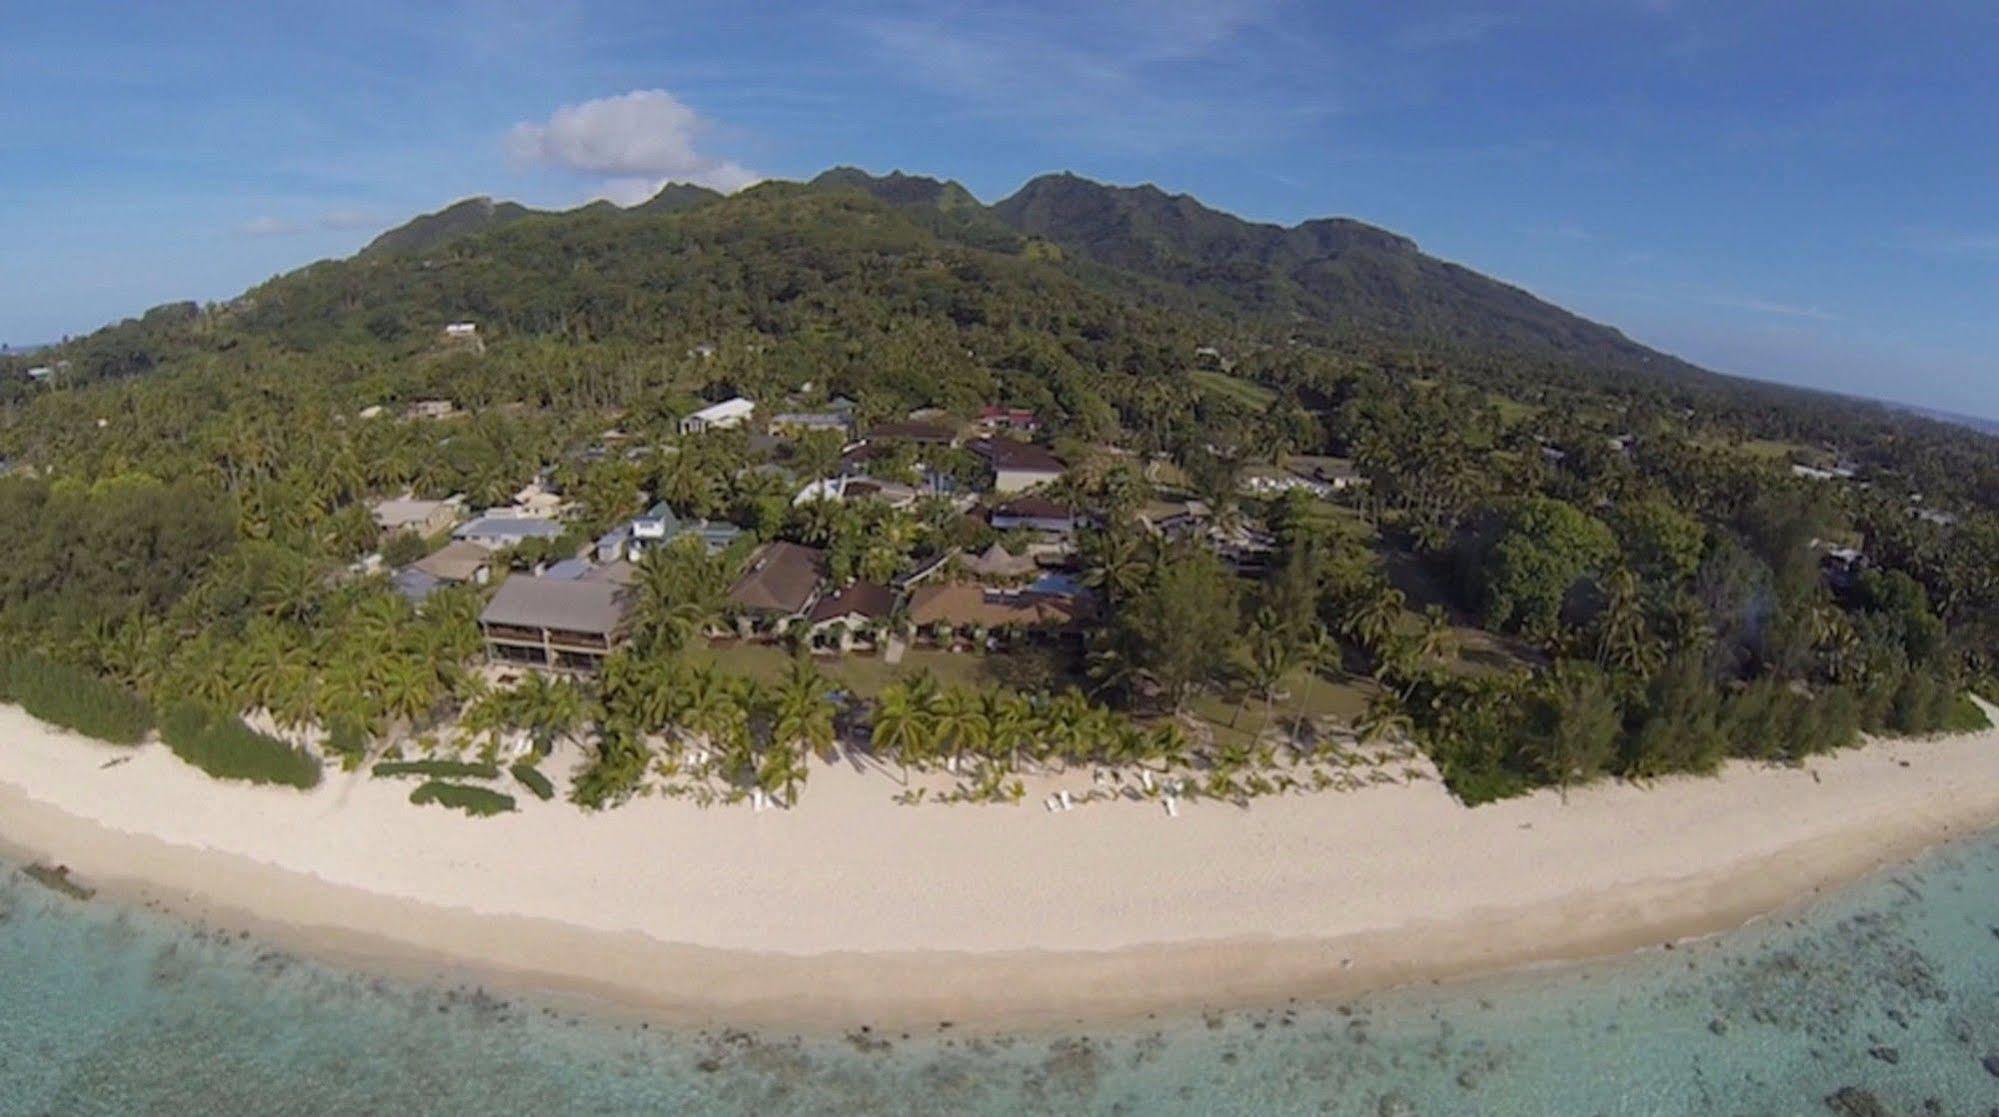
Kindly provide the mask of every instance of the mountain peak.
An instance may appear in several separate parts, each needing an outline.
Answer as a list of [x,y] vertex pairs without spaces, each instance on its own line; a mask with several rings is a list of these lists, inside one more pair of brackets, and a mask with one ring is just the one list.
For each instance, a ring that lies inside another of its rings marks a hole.
[[492,197],[480,195],[463,199],[433,213],[421,215],[402,225],[382,233],[361,250],[360,255],[366,257],[427,251],[459,238],[510,223],[535,212],[514,202],[496,202]]
[[983,208],[974,196],[959,183],[893,170],[886,175],[877,175],[853,166],[838,166],[821,173],[810,181],[809,186],[821,189],[852,189],[866,193],[887,204],[902,207],[922,206],[947,211]]

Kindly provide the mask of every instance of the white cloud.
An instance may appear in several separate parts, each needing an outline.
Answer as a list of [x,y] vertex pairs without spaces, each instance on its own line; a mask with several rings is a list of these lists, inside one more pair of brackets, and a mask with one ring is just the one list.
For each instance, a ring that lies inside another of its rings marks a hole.
[[1720,307],[1776,316],[1829,322],[1837,320],[1836,316],[1820,308],[1785,303],[1760,298],[1715,294],[1697,295],[1697,301]]
[[603,178],[602,195],[623,205],[643,200],[669,181],[691,182],[731,193],[759,181],[760,176],[736,162],[704,153],[697,146],[710,123],[667,91],[654,89],[637,91],[560,107],[545,122],[521,122],[507,136],[508,153],[518,164],[547,166]]
[[236,232],[240,235],[254,237],[269,237],[293,235],[302,231],[301,227],[293,222],[267,215],[261,215],[253,218],[236,227]]
[[351,209],[334,209],[322,214],[317,223],[320,228],[331,231],[346,231],[372,228],[384,223],[378,215],[366,211]]
[[1466,12],[1406,26],[1393,37],[1396,44],[1408,50],[1421,51],[1466,45],[1478,42],[1517,22],[1517,16],[1491,12]]
[[[994,6],[964,10],[951,17],[861,17],[851,24],[891,73],[943,94],[976,116],[1016,122],[1041,133],[1097,147],[1155,154],[1182,149],[1237,150],[1317,120],[1334,111],[1322,95],[1299,87],[1297,48],[1272,21],[1274,0],[1174,0],[1164,3],[1110,2],[1047,14]],[[1322,54],[1311,61],[1320,69],[1332,64]]]

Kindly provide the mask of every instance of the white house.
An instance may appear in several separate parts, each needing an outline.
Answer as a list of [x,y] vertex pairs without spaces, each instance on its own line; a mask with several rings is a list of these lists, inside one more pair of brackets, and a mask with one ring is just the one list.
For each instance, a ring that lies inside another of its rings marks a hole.
[[1052,454],[1036,445],[1002,437],[975,440],[968,447],[986,460],[992,472],[992,489],[1001,494],[1017,493],[1056,481],[1063,475],[1064,464]]
[[475,339],[477,335],[477,325],[472,322],[456,322],[448,324],[444,327],[444,333],[447,338],[458,340]]
[[706,407],[687,416],[681,420],[679,429],[682,434],[695,434],[714,429],[731,429],[742,425],[749,420],[755,408],[754,402],[739,396]]

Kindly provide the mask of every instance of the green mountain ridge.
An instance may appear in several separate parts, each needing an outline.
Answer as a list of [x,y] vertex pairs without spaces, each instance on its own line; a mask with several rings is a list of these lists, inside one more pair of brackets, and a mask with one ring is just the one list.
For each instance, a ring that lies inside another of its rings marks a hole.
[[[770,181],[729,196],[687,183],[668,184],[646,202],[623,210],[602,201],[559,213],[481,197],[464,200],[384,232],[350,259],[315,263],[262,285],[231,304],[235,327],[298,345],[408,335],[426,319],[479,318],[497,329],[536,334],[597,317],[600,341],[606,305],[654,303],[662,285],[694,278],[657,256],[670,225],[696,217],[723,254],[752,237],[730,238],[731,222],[754,224],[784,209],[795,220],[785,235],[821,249],[803,266],[838,274],[854,264],[842,258],[857,234],[894,214],[931,258],[946,248],[1007,257],[1043,286],[1058,274],[1105,298],[1168,313],[1218,339],[1256,346],[1302,341],[1356,353],[1431,351],[1444,361],[1519,362],[1583,373],[1710,376],[1702,370],[1468,268],[1426,255],[1411,239],[1358,221],[1331,217],[1288,227],[1250,222],[1153,186],[1112,187],[1063,172],[1034,178],[1009,197],[987,206],[957,182],[894,171],[883,175],[837,166],[804,183]],[[170,359],[175,345],[218,334],[175,313],[179,342],[168,341],[158,320],[127,320],[71,345],[101,355],[91,376],[139,373]],[[754,326],[758,316],[713,306],[705,317],[717,326]],[[845,194],[867,198],[870,206],[813,208],[799,199]],[[337,275],[343,294],[336,301],[296,295]],[[449,282],[407,272],[447,260],[458,270]],[[273,312],[284,305],[315,305],[321,319],[308,321]],[[534,313],[512,321],[500,307],[531,303]],[[551,305],[556,291],[579,305]],[[539,293],[496,284],[543,285]],[[803,290],[815,281],[803,277],[788,290]],[[660,309],[681,313],[669,297]]]

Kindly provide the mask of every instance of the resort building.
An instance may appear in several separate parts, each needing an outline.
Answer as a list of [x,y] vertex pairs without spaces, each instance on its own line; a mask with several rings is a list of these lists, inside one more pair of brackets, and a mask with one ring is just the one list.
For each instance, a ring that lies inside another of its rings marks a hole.
[[911,590],[907,610],[908,620],[922,633],[944,642],[957,633],[984,630],[1013,629],[1030,632],[1056,632],[1074,629],[1083,615],[1084,605],[1078,598],[1020,590],[1003,590],[969,583],[929,584]]
[[749,420],[755,409],[754,403],[746,398],[738,396],[706,407],[683,418],[679,425],[680,432],[685,435],[699,434],[711,430],[730,429],[742,426]]
[[551,520],[528,516],[505,516],[488,513],[453,530],[453,538],[492,551],[506,550],[530,539],[557,539],[564,533],[564,526]]
[[628,601],[626,588],[608,579],[586,577],[573,579],[516,576],[504,582],[479,618],[490,661],[553,671],[595,672],[628,636]]
[[1002,494],[1017,493],[1056,481],[1064,472],[1064,464],[1047,450],[1033,444],[1002,437],[977,439],[967,446],[986,461],[992,472],[991,489]]
[[827,576],[827,565],[824,551],[784,541],[767,543],[757,550],[728,593],[729,605],[753,626],[780,632],[790,620],[804,616],[817,600]]

